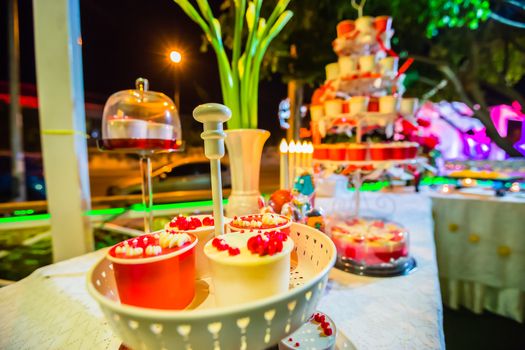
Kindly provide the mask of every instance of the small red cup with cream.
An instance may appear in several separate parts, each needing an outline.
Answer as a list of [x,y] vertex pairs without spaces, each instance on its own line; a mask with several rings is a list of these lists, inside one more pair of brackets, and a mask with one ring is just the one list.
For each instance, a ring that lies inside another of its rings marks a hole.
[[195,295],[195,248],[199,239],[192,233],[181,233],[171,234],[163,232],[163,233],[148,234],[126,240],[113,246],[107,253],[107,258],[111,261],[120,300],[124,304],[141,307],[149,308],[178,310],[186,308],[191,302]]

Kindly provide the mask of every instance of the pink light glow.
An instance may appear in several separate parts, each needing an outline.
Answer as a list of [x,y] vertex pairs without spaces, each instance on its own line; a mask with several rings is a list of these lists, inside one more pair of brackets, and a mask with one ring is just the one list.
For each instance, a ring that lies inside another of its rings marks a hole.
[[491,118],[498,132],[501,137],[507,137],[508,131],[508,120],[520,121],[525,121],[525,116],[522,112],[522,107],[516,100],[510,105],[498,105],[490,108]]

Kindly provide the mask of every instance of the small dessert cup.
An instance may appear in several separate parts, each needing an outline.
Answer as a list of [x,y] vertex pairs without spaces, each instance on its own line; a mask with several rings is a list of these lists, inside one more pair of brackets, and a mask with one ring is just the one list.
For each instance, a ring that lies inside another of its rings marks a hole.
[[153,139],[170,140],[175,139],[174,132],[174,128],[172,125],[161,123],[148,122],[147,125],[147,134],[149,139]]
[[290,219],[281,215],[269,213],[258,214],[235,217],[228,223],[227,227],[230,232],[239,232],[243,233],[254,232],[264,232],[278,230],[284,233],[288,234],[292,223]]
[[414,115],[418,107],[418,99],[416,98],[402,98],[400,102],[400,114],[405,117],[409,117]]
[[323,117],[325,113],[324,111],[324,107],[321,103],[320,105],[311,105],[310,108],[310,113],[311,119],[313,122],[317,122],[318,121]]
[[315,145],[314,147],[314,151],[313,158],[315,159],[324,160],[328,159],[328,148],[324,145]]
[[362,34],[367,34],[372,32],[375,31],[374,24],[374,18],[369,16],[361,16],[355,20],[355,24],[356,30],[357,30]]
[[359,59],[359,70],[360,74],[369,73],[371,73],[375,72],[376,68],[376,59],[375,55],[366,55],[364,56],[360,56]]
[[396,142],[391,144],[391,155],[392,159],[399,160],[403,160],[408,158],[408,147],[407,143],[403,142]]
[[386,76],[394,77],[397,73],[398,69],[398,57],[387,56],[389,57],[382,58],[379,62],[380,71],[381,75]]
[[334,161],[341,161],[345,160],[346,156],[346,151],[345,146],[339,145],[330,145],[328,151],[328,159]]
[[346,148],[346,160],[355,161],[362,161],[366,160],[366,154],[367,148],[365,144],[348,144]]
[[348,56],[342,56],[338,58],[339,69],[339,73],[341,77],[346,77],[354,75],[357,71],[357,61],[354,57]]
[[[166,224],[164,229],[166,233],[176,234],[177,233],[191,233],[197,236],[198,240],[195,253],[196,265],[196,278],[201,279],[209,277],[209,269],[208,260],[204,254],[204,246],[208,241],[214,237],[215,233],[214,218],[210,215],[205,215],[185,216],[179,215]],[[225,217],[225,226],[231,219]]]
[[379,109],[380,113],[396,113],[398,109],[398,99],[396,96],[390,95],[386,95],[388,96],[383,96],[379,97]]
[[371,160],[387,160],[391,158],[391,149],[389,144],[377,143],[373,143],[369,145],[370,157]]
[[350,100],[350,112],[353,116],[360,113],[364,113],[368,111],[369,97],[367,96],[352,96]]
[[390,31],[392,27],[392,17],[388,16],[379,16],[374,18],[374,26],[379,35],[387,31]]
[[378,112],[379,110],[379,99],[376,97],[370,97],[369,103],[368,106],[368,111],[371,112]]
[[107,139],[146,139],[148,131],[147,126],[147,122],[143,120],[134,119],[130,118],[125,118],[121,119],[114,119],[108,120],[107,125]]
[[352,20],[343,20],[337,24],[336,31],[337,29],[337,36],[339,37],[343,37],[347,34],[348,34],[352,33],[355,29],[355,22]]
[[343,109],[343,101],[340,99],[333,99],[331,100],[325,101],[324,108],[325,106],[326,115],[329,116],[336,116],[342,113]]
[[338,62],[334,62],[334,63],[327,64],[325,67],[326,76],[326,80],[335,80],[339,78],[339,66]]
[[205,254],[209,259],[211,268],[215,299],[217,306],[237,305],[283,293],[289,289],[290,273],[290,260],[291,252],[294,246],[293,240],[285,234],[272,235],[276,231],[259,234],[254,234],[235,232],[216,237],[205,245]]
[[419,144],[415,142],[409,142],[407,146],[407,157],[408,159],[412,159],[416,158],[418,150]]
[[178,234],[174,235],[156,234],[148,234],[135,238],[129,239],[114,246],[107,252],[107,257],[112,263],[118,292],[121,303],[129,305],[148,308],[178,310],[186,308],[191,302],[195,295],[195,248],[199,240],[194,234]]

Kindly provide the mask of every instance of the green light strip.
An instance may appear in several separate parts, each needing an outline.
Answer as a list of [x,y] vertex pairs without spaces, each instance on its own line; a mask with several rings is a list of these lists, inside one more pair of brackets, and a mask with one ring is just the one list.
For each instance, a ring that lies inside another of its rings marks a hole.
[[[204,201],[185,202],[179,203],[163,204],[153,205],[153,210],[161,210],[180,209],[200,207],[207,206],[213,206],[213,200],[208,200]],[[144,205],[140,204],[134,204],[131,206],[131,210],[136,211],[145,211]],[[227,205],[227,199],[223,199],[223,205]]]
[[109,208],[107,209],[102,209],[90,210],[85,213],[85,215],[90,216],[109,215],[119,215],[124,213],[126,209],[122,208]]
[[[29,214],[34,210],[18,210],[13,217],[0,218],[0,224],[3,223],[24,222],[50,219],[51,215],[49,214],[24,215],[20,212],[25,212]],[[168,210],[202,207],[208,206],[211,207],[213,203],[210,199],[205,201],[183,202],[179,203],[163,204],[154,205],[152,210]],[[126,212],[126,208],[110,208],[106,209],[98,209],[90,210],[85,213],[86,216],[120,215]],[[142,204],[135,204],[131,206],[131,210],[136,211],[145,211]],[[227,199],[223,199],[223,204],[227,205]]]
[[42,220],[46,220],[50,218],[50,214],[37,214],[37,215],[17,216],[12,217],[0,218],[0,223],[7,223],[20,222],[33,221]]

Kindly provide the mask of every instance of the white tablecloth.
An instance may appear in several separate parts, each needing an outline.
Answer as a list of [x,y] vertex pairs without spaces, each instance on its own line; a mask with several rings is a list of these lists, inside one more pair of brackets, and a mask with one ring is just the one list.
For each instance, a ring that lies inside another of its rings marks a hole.
[[523,322],[525,318],[525,200],[511,197],[498,198],[459,194],[436,194],[432,194],[435,225],[435,235],[440,276],[444,303],[453,308],[457,308],[462,305],[477,313],[481,313],[484,309]]
[[[418,263],[418,268],[411,275],[385,279],[361,277],[333,270],[326,294],[322,299],[318,309],[332,317],[342,337],[349,339],[349,348],[366,349],[444,349],[444,340],[442,324],[442,310],[432,232],[432,224],[429,199],[419,195],[395,195],[396,209],[395,220],[405,225],[411,232],[411,251]],[[85,255],[40,269],[25,279],[13,285],[0,289],[0,349],[118,349],[121,341],[113,335],[96,303],[88,294],[85,287],[85,273],[105,252],[101,251]],[[325,207],[329,206],[326,201],[320,200],[319,204]]]

